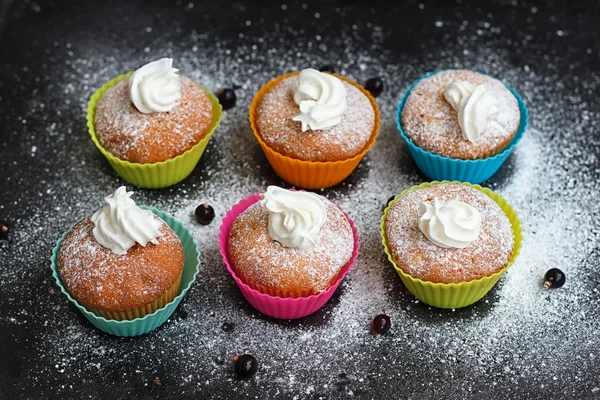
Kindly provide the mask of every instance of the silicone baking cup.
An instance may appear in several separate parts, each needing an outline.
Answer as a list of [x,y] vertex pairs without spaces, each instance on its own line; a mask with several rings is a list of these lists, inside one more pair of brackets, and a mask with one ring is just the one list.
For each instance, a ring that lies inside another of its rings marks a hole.
[[208,96],[212,105],[213,115],[212,121],[206,134],[197,144],[183,153],[171,159],[165,161],[147,164],[135,163],[117,158],[104,149],[97,138],[94,121],[96,105],[104,93],[111,87],[132,74],[131,72],[113,79],[98,89],[90,98],[87,109],[87,125],[91,137],[96,146],[108,161],[112,167],[123,179],[132,184],[139,187],[151,189],[164,188],[175,184],[186,178],[195,168],[220,121],[222,113],[222,108],[217,98],[205,88],[201,86]]
[[401,113],[408,97],[414,86],[422,80],[442,71],[436,71],[424,75],[412,84],[402,97],[396,113],[397,128],[403,140],[407,143],[410,153],[421,172],[429,178],[435,180],[446,180],[468,182],[476,184],[485,181],[494,175],[512,152],[523,136],[527,128],[529,117],[528,109],[520,95],[513,89],[505,84],[507,88],[517,99],[520,112],[520,122],[516,134],[506,148],[497,154],[485,158],[470,160],[454,159],[429,152],[414,144],[411,139],[406,136],[401,123]]
[[200,259],[200,252],[193,237],[182,223],[168,214],[147,206],[140,206],[140,208],[149,210],[159,217],[174,231],[181,241],[185,257],[180,286],[176,288],[174,299],[165,305],[156,304],[159,309],[140,318],[119,321],[102,317],[91,312],[81,305],[71,296],[63,285],[57,269],[57,255],[62,242],[67,235],[68,231],[62,236],[52,251],[51,262],[52,275],[60,289],[94,326],[107,333],[118,336],[135,336],[145,334],[155,329],[164,323],[174,311],[195,280],[199,271]]
[[334,284],[323,292],[303,297],[283,297],[275,293],[263,293],[243,282],[237,274],[234,266],[229,262],[228,247],[229,232],[236,218],[249,207],[260,200],[259,194],[254,194],[237,203],[225,216],[220,227],[219,238],[220,253],[227,268],[246,300],[256,309],[263,314],[280,319],[295,319],[304,317],[319,310],[331,297],[351,268],[357,258],[360,245],[358,231],[350,217],[342,210],[352,228],[354,240],[354,249],[350,260],[342,267]]
[[308,189],[319,189],[333,186],[341,182],[350,175],[373,145],[378,135],[380,124],[380,114],[379,109],[372,95],[357,83],[345,77],[333,74],[338,78],[358,88],[369,100],[374,110],[375,116],[375,122],[372,134],[364,149],[354,157],[344,160],[327,162],[313,161],[307,161],[286,156],[272,149],[263,140],[256,124],[256,110],[264,94],[283,79],[297,75],[297,71],[273,79],[263,86],[256,94],[250,106],[249,117],[252,130],[270,164],[279,177],[291,185]]
[[446,181],[441,182],[433,181],[411,187],[395,197],[385,210],[380,227],[382,240],[385,252],[401,279],[406,288],[419,300],[434,307],[451,309],[469,306],[484,297],[515,261],[519,254],[522,246],[522,230],[517,213],[507,201],[495,192],[477,185],[455,181],[451,182],[471,187],[485,194],[498,204],[510,221],[514,237],[513,253],[507,265],[501,270],[493,274],[480,279],[459,283],[444,284],[420,280],[409,275],[397,266],[392,257],[386,242],[385,225],[388,213],[393,203],[410,191],[437,184],[450,182]]

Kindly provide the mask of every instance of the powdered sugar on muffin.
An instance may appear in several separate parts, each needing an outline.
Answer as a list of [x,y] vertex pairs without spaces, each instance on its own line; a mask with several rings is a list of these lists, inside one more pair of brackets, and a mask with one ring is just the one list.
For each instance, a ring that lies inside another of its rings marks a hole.
[[269,213],[257,203],[251,206],[238,216],[231,229],[228,244],[229,257],[238,275],[251,286],[268,293],[288,293],[293,297],[312,294],[325,290],[333,283],[342,267],[350,260],[354,247],[353,233],[349,223],[341,210],[327,200],[322,200],[326,208],[327,218],[316,239],[316,244],[308,249],[284,246],[271,238],[267,229]]
[[192,81],[184,77],[180,77],[181,83],[181,98],[176,106],[170,112],[156,112],[145,114],[138,111],[129,98],[129,86],[130,78],[124,79],[106,91],[96,106],[94,122],[98,139],[103,147],[111,154],[123,160],[138,163],[153,163],[167,160],[185,152],[199,142],[206,134],[212,121],[212,105],[208,96],[202,88]]
[[157,239],[158,244],[148,243],[145,248],[136,243],[125,255],[114,254],[111,250],[98,243],[91,232],[95,225],[89,217],[74,226],[62,242],[58,255],[57,264],[61,280],[71,295],[81,303],[86,306],[107,311],[117,311],[134,310],[153,302],[175,283],[182,271],[184,256],[180,239],[164,222],[160,228],[161,235]]
[[[435,74],[418,82],[411,91],[401,112],[401,124],[406,135],[416,145],[429,152],[452,158],[463,159],[474,159],[487,157],[497,153],[507,146],[517,132],[520,121],[520,113],[517,100],[502,82],[489,76],[466,70],[447,70]],[[494,90],[494,95],[498,103],[499,111],[497,118],[489,120],[481,136],[472,142],[464,139],[458,120],[457,113],[443,96],[447,85],[455,80],[467,81],[473,85],[483,85]]]
[[[499,271],[507,265],[512,253],[514,241],[510,222],[500,207],[490,198],[478,190],[459,184],[444,183],[433,185],[410,191],[394,202],[388,213],[385,228],[386,240],[396,265],[412,277],[431,282],[452,283],[466,282],[488,276]],[[422,213],[419,209],[420,202],[433,203],[435,197],[444,203],[450,200],[458,200],[470,205],[481,213],[481,226],[478,238],[464,248],[443,248],[430,241],[420,230],[418,225]]]
[[256,110],[256,125],[262,139],[274,150],[289,157],[309,161],[336,161],[350,158],[360,153],[365,147],[374,133],[375,119],[375,112],[367,96],[361,92],[358,88],[344,80],[342,82],[346,90],[346,100],[347,108],[341,117],[341,122],[329,129],[302,131],[302,124],[297,121],[293,121],[293,117],[299,114],[299,108],[293,98],[297,75],[283,79],[269,90],[265,92]]

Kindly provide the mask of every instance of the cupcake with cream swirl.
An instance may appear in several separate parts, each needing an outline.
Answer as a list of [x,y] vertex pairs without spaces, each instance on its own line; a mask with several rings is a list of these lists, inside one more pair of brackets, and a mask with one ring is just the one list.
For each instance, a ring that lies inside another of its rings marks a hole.
[[386,254],[408,290],[425,303],[440,308],[457,308],[467,306],[481,299],[493,286],[514,262],[520,251],[522,240],[522,229],[516,212],[506,200],[489,189],[467,183],[434,181],[411,187],[400,194],[386,208],[381,225],[381,234]]
[[466,70],[445,70],[427,74],[416,81],[402,97],[396,115],[398,129],[419,169],[431,179],[480,183],[490,178],[501,166],[525,133],[528,122],[528,111],[523,101],[516,91],[501,81],[488,75]]
[[509,220],[500,207],[491,199],[483,193],[473,188],[455,183],[440,183],[409,191],[394,201],[387,213],[385,229],[386,242],[397,265],[413,277],[426,281],[444,283],[458,283],[481,278],[499,271],[506,266],[512,254],[513,246],[513,234]]
[[111,195],[105,198],[107,205],[89,217],[83,219],[70,230],[60,245],[56,262],[60,280],[68,292],[78,303],[97,316],[110,320],[130,320],[141,318],[156,311],[172,301],[179,293],[184,263],[184,252],[179,237],[163,220],[149,210],[139,208],[131,198],[132,192],[127,192],[125,187],[120,187]]
[[269,185],[265,193],[252,196],[236,205],[225,218],[223,224],[228,227],[226,233],[222,225],[220,238],[226,261],[231,267],[235,275],[246,285],[261,293],[284,298],[302,298],[323,293],[341,280],[342,274],[346,274],[358,249],[358,238],[351,220],[333,203],[321,196],[308,192],[292,191]]
[[255,96],[250,108],[250,120],[253,131],[267,158],[277,174],[288,183],[308,189],[313,189],[333,186],[349,176],[373,144],[379,131],[379,110],[373,98],[362,86],[342,76],[322,72],[312,69],[303,70],[278,77],[264,85]]
[[149,188],[159,188],[169,186],[182,180],[190,174],[201,156],[220,119],[221,107],[215,97],[198,84],[180,74],[173,66],[173,59],[163,58],[143,65],[133,72],[120,76],[105,84],[93,95],[88,105],[88,126],[92,139],[114,168],[124,179],[138,186]]

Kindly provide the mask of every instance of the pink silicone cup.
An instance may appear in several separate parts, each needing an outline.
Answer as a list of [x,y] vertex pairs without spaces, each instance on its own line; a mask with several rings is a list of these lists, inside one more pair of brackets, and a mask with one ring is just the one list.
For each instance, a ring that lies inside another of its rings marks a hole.
[[227,269],[235,281],[246,300],[256,309],[263,314],[280,319],[295,319],[304,317],[313,313],[320,309],[331,297],[344,278],[349,272],[357,257],[360,248],[358,230],[348,215],[342,210],[352,229],[354,240],[354,249],[350,260],[339,272],[336,282],[330,287],[324,291],[307,297],[288,298],[266,294],[252,288],[241,280],[237,275],[228,258],[228,239],[231,228],[237,216],[253,204],[260,200],[259,194],[253,194],[234,205],[225,216],[220,227],[219,238],[220,251]]

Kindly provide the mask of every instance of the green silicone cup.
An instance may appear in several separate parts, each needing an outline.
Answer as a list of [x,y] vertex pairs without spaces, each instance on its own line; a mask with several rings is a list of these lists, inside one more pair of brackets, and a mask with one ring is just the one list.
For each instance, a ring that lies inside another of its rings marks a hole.
[[97,138],[94,121],[96,106],[99,100],[108,89],[132,74],[131,72],[113,79],[98,89],[90,98],[87,109],[87,125],[92,140],[113,168],[123,179],[132,184],[139,187],[151,189],[164,188],[178,183],[187,177],[195,168],[220,121],[222,113],[222,108],[217,98],[207,90],[201,86],[208,96],[212,105],[213,113],[212,121],[206,134],[197,144],[185,152],[169,160],[148,164],[134,163],[119,159],[104,149]]
[[[451,309],[469,306],[484,297],[514,262],[518,256],[522,245],[522,228],[517,213],[509,203],[499,195],[489,189],[473,184],[461,182],[433,181],[411,187],[395,197],[385,210],[380,227],[380,231],[385,252],[401,279],[406,288],[419,300],[433,307]],[[389,210],[395,201],[409,191],[441,183],[455,183],[471,187],[485,194],[498,204],[510,221],[514,237],[513,253],[507,265],[501,270],[489,276],[479,279],[466,282],[446,284],[420,280],[409,275],[397,266],[393,259],[386,242],[385,225]]]
[[107,333],[118,336],[136,336],[145,334],[155,329],[164,323],[174,311],[195,280],[199,271],[200,261],[200,251],[193,237],[181,222],[166,213],[157,210],[151,207],[140,206],[140,208],[149,210],[162,219],[177,235],[182,243],[184,254],[184,264],[181,281],[180,292],[172,301],[162,308],[141,318],[119,321],[106,319],[89,311],[81,305],[71,296],[63,285],[59,276],[56,262],[59,249],[68,231],[62,236],[53,249],[51,259],[52,275],[60,289],[94,326]]

